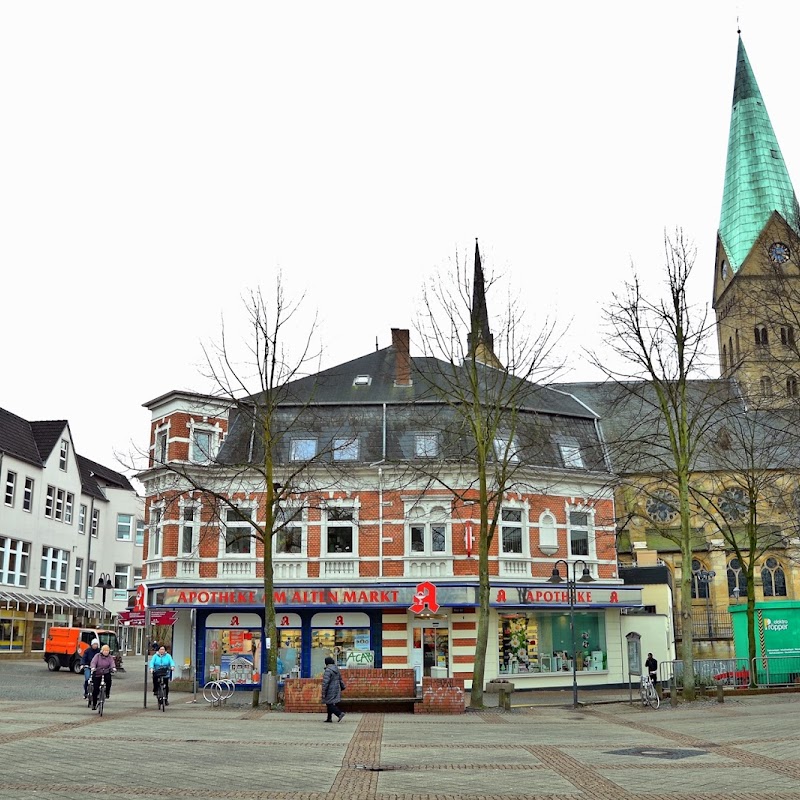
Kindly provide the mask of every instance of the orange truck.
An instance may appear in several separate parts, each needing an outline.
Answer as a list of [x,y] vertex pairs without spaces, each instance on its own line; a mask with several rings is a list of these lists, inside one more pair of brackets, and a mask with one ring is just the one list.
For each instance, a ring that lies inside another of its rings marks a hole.
[[86,648],[90,646],[92,639],[99,639],[101,646],[108,644],[113,655],[119,653],[119,645],[115,632],[107,630],[72,627],[58,627],[54,626],[49,629],[45,645],[44,659],[50,671],[57,671],[63,667],[68,668],[76,674],[81,672],[81,658]]

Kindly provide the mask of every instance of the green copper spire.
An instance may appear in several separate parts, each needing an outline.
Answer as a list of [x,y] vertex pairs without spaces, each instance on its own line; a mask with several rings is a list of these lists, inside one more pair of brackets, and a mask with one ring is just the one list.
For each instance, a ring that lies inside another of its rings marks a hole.
[[739,38],[736,71],[722,207],[719,228],[719,235],[733,271],[738,271],[773,212],[777,211],[793,228],[797,227],[795,211],[797,202],[788,172],[741,38]]

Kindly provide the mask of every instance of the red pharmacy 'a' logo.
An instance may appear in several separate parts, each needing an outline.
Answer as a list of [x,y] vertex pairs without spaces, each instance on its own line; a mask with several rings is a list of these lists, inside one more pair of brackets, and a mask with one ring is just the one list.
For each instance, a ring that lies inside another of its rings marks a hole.
[[437,591],[436,586],[430,582],[426,581],[417,585],[416,590],[410,610],[415,613],[421,613],[427,607],[431,613],[436,613],[440,607],[437,601],[436,595]]

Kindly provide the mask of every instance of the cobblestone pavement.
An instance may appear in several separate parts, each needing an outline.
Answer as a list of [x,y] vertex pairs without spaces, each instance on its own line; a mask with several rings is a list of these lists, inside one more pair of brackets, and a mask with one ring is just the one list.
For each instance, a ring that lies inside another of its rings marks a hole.
[[103,719],[87,709],[81,698],[81,678],[65,672],[48,673],[43,663],[28,662],[10,669],[0,661],[0,798],[81,798],[108,793],[118,800],[133,798],[240,798],[248,800],[485,800],[624,800],[635,798],[663,800],[800,800],[800,694],[730,699],[721,705],[711,700],[653,711],[622,703],[576,709],[555,706],[494,710],[454,717],[349,713],[341,724],[324,725],[322,715],[291,714],[239,705],[211,708],[201,698],[174,692],[166,714],[143,706],[143,673],[136,669],[117,676]]

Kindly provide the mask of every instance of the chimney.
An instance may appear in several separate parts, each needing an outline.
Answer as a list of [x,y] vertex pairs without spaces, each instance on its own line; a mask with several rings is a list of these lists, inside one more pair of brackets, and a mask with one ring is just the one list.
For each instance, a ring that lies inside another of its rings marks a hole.
[[411,365],[409,345],[409,330],[392,328],[392,345],[395,350],[395,386],[412,386],[411,373]]

